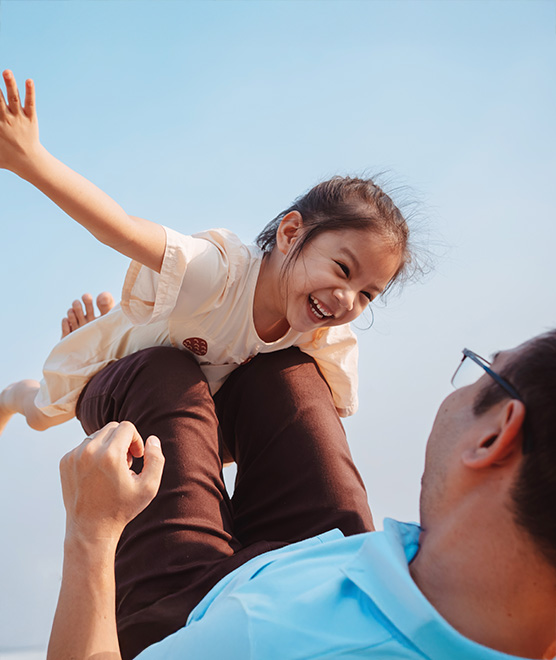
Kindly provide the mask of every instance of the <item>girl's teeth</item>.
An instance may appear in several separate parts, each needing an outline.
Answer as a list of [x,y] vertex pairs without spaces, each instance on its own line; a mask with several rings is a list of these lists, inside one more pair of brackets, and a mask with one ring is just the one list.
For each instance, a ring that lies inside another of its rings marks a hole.
[[320,320],[323,318],[325,318],[313,307],[311,307],[312,314],[313,313],[316,317],[316,318]]
[[312,305],[311,309],[317,318],[329,317],[333,315],[324,310],[319,302],[315,297],[311,295],[310,298]]

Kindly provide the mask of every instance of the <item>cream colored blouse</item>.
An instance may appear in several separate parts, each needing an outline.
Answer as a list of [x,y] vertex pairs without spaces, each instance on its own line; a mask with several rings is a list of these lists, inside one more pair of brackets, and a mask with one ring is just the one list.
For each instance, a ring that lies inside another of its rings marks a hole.
[[48,357],[43,370],[43,379],[35,403],[48,415],[73,412],[80,392],[91,377],[113,361],[142,349],[158,345],[171,345],[194,354],[207,378],[212,394],[217,391],[231,371],[257,354],[297,346],[315,359],[331,389],[336,407],[341,416],[349,416],[357,410],[357,340],[348,325],[301,333],[290,330],[280,339],[271,343],[263,342],[256,332],[253,319],[253,301],[263,253],[257,246],[245,246],[236,235],[224,229],[214,229],[188,237],[166,227],[166,248],[160,275],[133,260],[125,277],[121,303],[109,313],[73,332],[58,343]]

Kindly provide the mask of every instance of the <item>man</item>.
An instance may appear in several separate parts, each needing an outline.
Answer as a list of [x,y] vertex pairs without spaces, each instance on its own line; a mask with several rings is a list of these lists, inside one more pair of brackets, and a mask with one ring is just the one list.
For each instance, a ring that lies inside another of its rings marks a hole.
[[[556,654],[556,444],[553,440],[556,412],[556,331],[496,355],[491,365],[467,349],[453,382],[458,388],[440,406],[427,447],[421,502],[421,528],[390,521],[384,531],[342,536],[338,531],[292,545],[276,542],[272,553],[259,549],[234,572],[228,572],[190,613],[186,626],[141,653],[141,659],[168,658],[357,658],[406,658],[503,660],[510,657],[549,658]],[[162,473],[163,457],[157,441],[150,437],[145,444],[143,471],[138,475],[129,470],[131,457],[143,454],[142,440],[131,424],[111,422],[63,459],[61,467],[64,496],[68,519],[62,587],[49,648],[49,658],[120,658],[115,611],[114,557],[121,531],[154,495]],[[262,357],[251,373],[249,397],[265,389],[264,381],[279,378],[299,379],[298,372],[312,368],[290,352],[289,356]],[[360,514],[355,526],[371,526],[352,479],[348,491],[354,496],[351,515]],[[322,471],[321,463],[295,465],[289,467],[295,484],[299,471],[309,482]],[[272,473],[263,441],[255,485]],[[156,605],[145,604],[145,626],[155,616]],[[342,491],[329,472],[320,481],[331,481],[334,492]],[[235,444],[240,479],[243,448]],[[129,524],[117,552],[125,555]],[[163,488],[135,524],[167,492]],[[118,586],[118,619],[125,597]],[[236,388],[248,372],[244,371],[232,391],[246,392],[249,387]],[[469,367],[477,372],[460,387]],[[285,429],[298,423],[289,416]],[[311,382],[315,388],[320,377],[316,373]],[[144,562],[157,562],[152,554]]]

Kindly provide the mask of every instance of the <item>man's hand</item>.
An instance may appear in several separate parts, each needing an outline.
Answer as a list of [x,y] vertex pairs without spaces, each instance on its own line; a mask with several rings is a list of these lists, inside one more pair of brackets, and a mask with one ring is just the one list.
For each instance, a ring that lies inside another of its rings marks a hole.
[[[117,542],[125,526],[148,505],[157,493],[162,475],[164,460],[158,438],[150,436],[145,444],[133,424],[129,422],[111,422],[61,459],[60,468],[64,502],[67,514],[66,535],[94,542],[101,540]],[[138,475],[130,469],[133,457],[144,457],[144,468]]]
[[8,169],[23,176],[26,164],[40,148],[38,122],[36,114],[34,85],[32,80],[27,80],[25,86],[25,102],[23,106],[13,73],[7,70],[2,73],[6,87],[6,97],[0,92],[0,168]]
[[[151,435],[144,444],[134,425],[129,422],[111,422],[90,437],[63,458],[60,464],[64,502],[67,513],[67,521],[62,582],[47,655],[47,660],[72,660],[90,658],[101,660],[121,660],[116,626],[114,561],[116,546],[124,526],[149,504],[159,488],[164,464],[164,460],[158,439]],[[130,469],[132,458],[144,456],[144,467],[139,476]]]

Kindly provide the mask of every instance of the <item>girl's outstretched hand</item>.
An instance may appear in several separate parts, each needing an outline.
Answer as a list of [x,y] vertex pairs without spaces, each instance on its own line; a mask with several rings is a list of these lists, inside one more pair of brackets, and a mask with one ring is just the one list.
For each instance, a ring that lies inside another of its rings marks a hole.
[[38,122],[36,114],[34,85],[32,80],[27,80],[25,84],[25,98],[23,106],[14,75],[10,70],[4,70],[3,77],[6,88],[6,97],[0,88],[0,167],[21,175],[24,171],[26,163],[33,157],[34,152],[40,148]]
[[8,169],[40,190],[72,218],[88,230],[98,240],[125,255],[160,273],[166,247],[166,235],[163,227],[147,220],[130,216],[112,199],[93,184],[57,159],[41,145],[35,108],[35,95],[33,82],[27,79],[24,105],[22,105],[15,79],[11,71],[7,70],[3,73],[6,90],[6,97],[0,92],[0,168]]

